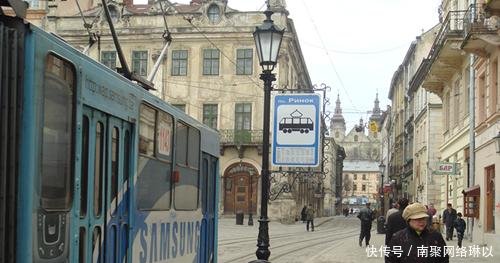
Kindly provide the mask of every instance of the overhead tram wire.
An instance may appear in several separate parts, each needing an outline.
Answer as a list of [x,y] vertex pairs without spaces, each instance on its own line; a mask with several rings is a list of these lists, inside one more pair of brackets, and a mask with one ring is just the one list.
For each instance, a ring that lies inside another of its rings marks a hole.
[[188,84],[180,82],[170,81],[168,80],[165,82],[170,83],[176,85],[184,86],[189,87],[200,89],[216,91],[228,94],[235,94],[247,96],[258,97],[264,97],[261,95],[256,95],[249,93],[245,93],[233,91],[229,91],[220,89],[217,89],[199,86]]
[[[361,55],[375,55],[394,51],[398,50],[407,46],[405,43],[404,45],[402,45],[386,49],[379,50],[373,51],[346,51],[340,50],[328,49],[326,50],[330,51],[334,53],[344,54]],[[305,44],[319,49],[324,49],[323,47],[304,41]]]
[[[227,116],[225,115],[219,114],[217,115],[221,117],[222,118],[224,118],[233,122],[235,121],[235,119]],[[195,108],[203,110],[203,107],[198,106],[190,103],[186,102],[185,105],[189,105]],[[175,100],[176,98],[166,95],[168,97]],[[171,102],[170,104],[172,104]],[[174,102],[173,104],[175,104]]]
[[324,42],[315,23],[305,2],[302,0],[302,3],[305,8],[307,14],[313,26],[318,37],[327,56],[331,66],[335,73],[339,81],[340,85],[344,91],[352,106],[356,109],[357,109],[356,105],[355,105],[350,96],[334,64],[332,60]]
[[90,24],[85,20],[85,15],[84,17],[83,12],[79,3],[78,0],[75,0],[79,12],[84,24],[84,28],[86,29],[89,36],[89,43],[84,49],[82,52],[82,53],[87,54],[88,50],[90,49],[92,45],[100,39],[98,35],[94,33],[93,34],[90,30],[96,22],[98,17],[100,14],[102,10],[102,9],[98,12],[96,16]]
[[[197,26],[192,23],[192,19],[186,17],[182,17],[195,29],[215,48],[227,59],[234,65],[238,68],[239,68],[236,62],[235,62],[220,49],[212,40],[208,38],[208,36],[200,30]],[[261,87],[259,83],[254,80],[250,75],[246,75],[247,78],[251,80],[251,82],[255,84],[256,86],[260,88]]]

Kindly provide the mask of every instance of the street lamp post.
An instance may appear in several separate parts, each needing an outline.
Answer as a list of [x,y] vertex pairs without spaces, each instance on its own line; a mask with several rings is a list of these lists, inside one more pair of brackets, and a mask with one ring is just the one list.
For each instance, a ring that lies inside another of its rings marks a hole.
[[253,169],[254,168],[250,169],[248,174],[249,174],[250,193],[250,200],[249,213],[248,224],[249,226],[253,226],[254,225],[253,220],[253,177]]
[[257,260],[252,261],[252,263],[260,263],[269,262],[268,259],[270,257],[268,224],[269,220],[267,215],[269,195],[269,148],[270,114],[270,102],[272,86],[272,82],[276,80],[275,74],[272,71],[277,63],[278,55],[284,31],[275,26],[271,17],[273,13],[270,9],[269,0],[267,3],[267,9],[264,13],[266,18],[261,26],[257,27],[253,34],[260,63],[263,71],[260,77],[264,83],[263,131],[262,162],[261,181],[262,179],[261,198],[261,213],[259,221],[259,232],[257,242],[257,250],[256,252]]
[[381,199],[381,204],[382,215],[385,215],[385,203],[384,205],[385,200],[384,195],[384,191],[383,186],[384,188],[384,174],[386,166],[382,161],[379,165],[379,170],[381,174],[381,186],[380,188],[382,191],[381,195],[380,193]]

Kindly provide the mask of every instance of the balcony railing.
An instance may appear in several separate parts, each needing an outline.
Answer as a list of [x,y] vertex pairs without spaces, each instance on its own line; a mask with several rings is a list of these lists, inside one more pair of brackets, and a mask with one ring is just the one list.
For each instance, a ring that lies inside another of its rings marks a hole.
[[262,130],[236,130],[230,129],[232,130],[219,130],[220,136],[220,141],[221,145],[255,145],[262,144],[263,134]]
[[433,44],[429,53],[428,58],[432,64],[438,56],[442,48],[446,41],[450,37],[459,37],[463,34],[464,24],[464,16],[466,11],[461,10],[459,11],[450,11],[443,22],[438,34]]
[[470,5],[469,9],[466,12],[464,16],[464,26],[463,35],[466,40],[472,34],[496,34],[497,25],[492,22],[487,18],[486,13],[481,3],[475,5]]

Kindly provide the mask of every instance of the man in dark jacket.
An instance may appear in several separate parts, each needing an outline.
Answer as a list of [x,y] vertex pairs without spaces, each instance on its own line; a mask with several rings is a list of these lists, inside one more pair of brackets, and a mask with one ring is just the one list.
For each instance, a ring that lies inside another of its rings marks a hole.
[[408,226],[394,234],[389,243],[389,247],[390,252],[386,262],[391,263],[449,263],[449,257],[444,248],[446,244],[441,234],[426,227],[428,215],[425,206],[419,203],[415,203],[406,207],[406,208],[403,212],[403,218],[408,222]]
[[370,203],[366,203],[366,207],[361,209],[357,217],[361,220],[361,230],[359,240],[359,245],[361,248],[363,239],[365,239],[365,243],[367,247],[369,246],[369,242],[371,237],[371,233],[372,221],[373,221],[375,217],[373,212],[370,208]]
[[443,223],[445,224],[446,228],[446,240],[452,240],[453,235],[453,231],[454,223],[457,217],[457,212],[456,210],[452,208],[452,204],[450,203],[447,204],[447,208],[443,213]]
[[403,219],[402,215],[404,210],[408,205],[409,202],[407,198],[402,198],[398,200],[398,211],[397,211],[393,213],[387,218],[386,231],[385,244],[388,245],[390,240],[394,233],[398,232],[400,230],[406,228],[407,224],[406,220]]

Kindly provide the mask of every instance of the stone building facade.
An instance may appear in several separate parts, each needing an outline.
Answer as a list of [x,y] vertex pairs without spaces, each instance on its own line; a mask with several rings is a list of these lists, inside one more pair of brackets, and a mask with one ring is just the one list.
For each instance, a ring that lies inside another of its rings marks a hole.
[[[152,82],[157,90],[151,92],[198,120],[219,131],[221,142],[220,175],[220,213],[227,215],[238,213],[259,214],[261,186],[262,123],[263,113],[263,82],[258,78],[261,72],[252,34],[265,18],[261,11],[239,11],[230,7],[230,0],[194,0],[189,4],[178,4],[171,1],[148,1],[146,5],[134,5],[132,0],[108,0],[108,7],[126,60],[132,71],[144,77],[150,74],[166,42],[165,33],[169,30],[172,40]],[[40,24],[47,30],[54,32],[79,49],[88,50],[87,54],[112,68],[121,68],[108,25],[102,11],[101,1],[78,1],[82,13],[72,1],[54,1],[47,5],[48,14]],[[293,20],[289,18],[285,1],[271,0],[270,5],[274,13],[272,18],[277,26],[286,29],[281,47],[277,66],[274,71],[277,80],[273,84],[279,88],[297,88],[311,91],[312,85],[294,26]],[[297,197],[285,195],[269,205],[269,215],[271,219],[291,221],[297,213]],[[96,41],[89,49],[89,39]]]
[[[342,186],[337,188],[341,191],[341,203],[345,206],[360,206],[367,202],[379,202],[378,194],[381,181],[381,175],[378,168],[380,161],[380,135],[379,128],[381,124],[382,117],[377,94],[368,124],[363,123],[362,118],[359,124],[354,127],[346,134],[346,126],[341,107],[340,96],[337,97],[335,110],[332,116],[330,125],[331,133],[336,142],[342,149],[341,153],[345,155],[342,172],[337,174],[337,183]],[[374,125],[375,129],[369,129],[368,125]]]
[[[499,246],[499,235],[496,229],[500,223],[500,194],[496,187],[500,181],[498,177],[500,154],[494,147],[500,130],[500,88],[498,82],[498,67],[500,40],[500,0],[471,1],[461,0],[443,0],[439,8],[440,23],[431,46],[409,83],[414,102],[414,119],[413,123],[415,138],[413,154],[416,185],[416,200],[430,203],[435,201],[440,214],[449,202],[467,218],[467,235],[473,242],[495,247]],[[395,139],[390,155],[390,174],[399,178],[401,161],[398,136],[402,133],[398,127],[398,112],[403,111],[401,94],[392,85],[389,97],[393,98],[394,128],[389,136]],[[452,169],[442,175],[438,165],[444,162],[451,165]],[[419,190],[425,191],[428,185],[430,192],[420,195]],[[424,181],[426,175],[427,184],[419,187]],[[431,186],[437,184],[438,188]]]

